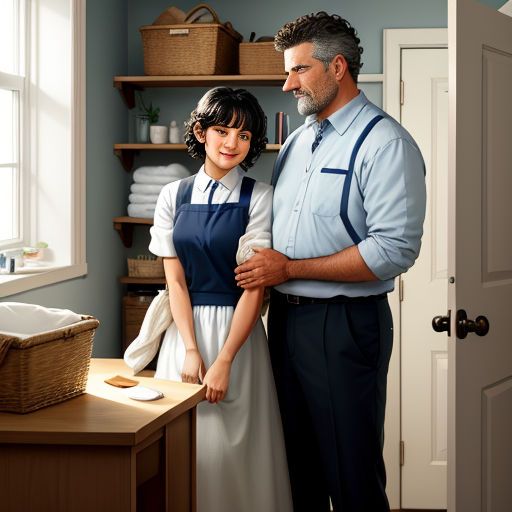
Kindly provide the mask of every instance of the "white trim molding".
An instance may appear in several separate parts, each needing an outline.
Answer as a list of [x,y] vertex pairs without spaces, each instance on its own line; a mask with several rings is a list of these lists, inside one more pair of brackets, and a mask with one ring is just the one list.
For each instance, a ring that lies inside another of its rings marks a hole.
[[507,15],[512,17],[512,0],[508,0],[499,10],[498,8],[499,12],[500,12]]
[[71,115],[72,137],[71,159],[73,172],[71,181],[73,198],[72,207],[72,235],[73,242],[71,250],[71,260],[74,265],[85,266],[86,260],[86,47],[86,0],[74,0],[72,4],[72,41],[73,47],[72,110]]
[[383,110],[399,121],[400,121],[400,88],[401,50],[404,48],[446,48],[448,44],[448,38],[447,29],[442,28],[436,29],[423,28],[421,29],[383,29],[383,46],[384,52],[383,69],[384,73],[383,92]]

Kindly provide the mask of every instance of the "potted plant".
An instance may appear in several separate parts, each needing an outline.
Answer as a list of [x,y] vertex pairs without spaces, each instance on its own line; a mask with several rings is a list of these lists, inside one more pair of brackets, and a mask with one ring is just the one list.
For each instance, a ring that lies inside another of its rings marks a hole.
[[153,143],[163,143],[167,142],[167,127],[156,125],[159,119],[160,107],[153,107],[152,102],[147,106],[143,99],[142,94],[138,93],[139,103],[139,108],[141,113],[136,116],[136,138],[137,142],[146,143],[150,141]]

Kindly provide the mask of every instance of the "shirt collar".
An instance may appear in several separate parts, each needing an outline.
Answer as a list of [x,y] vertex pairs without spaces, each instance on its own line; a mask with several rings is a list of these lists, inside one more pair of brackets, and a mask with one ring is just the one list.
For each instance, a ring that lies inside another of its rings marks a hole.
[[[237,166],[232,169],[224,176],[219,181],[224,187],[231,191],[235,188],[239,181],[242,172],[238,166]],[[212,181],[215,181],[208,175],[206,173],[204,169],[204,164],[203,164],[197,174],[194,185],[202,192],[204,193]]]
[[[332,114],[327,118],[339,135],[343,135],[355,119],[359,113],[368,102],[368,100],[362,90],[359,94],[344,106]],[[306,118],[305,123],[307,127],[311,127],[317,120],[316,113]]]

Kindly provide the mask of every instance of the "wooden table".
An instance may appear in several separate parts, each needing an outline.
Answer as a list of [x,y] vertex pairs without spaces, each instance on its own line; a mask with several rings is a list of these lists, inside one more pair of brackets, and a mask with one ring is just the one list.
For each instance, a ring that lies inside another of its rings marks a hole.
[[[92,511],[96,512],[173,511],[195,511],[195,406],[205,397],[205,388],[201,386],[154,379],[151,371],[132,377],[132,371],[119,359],[92,359],[86,393],[70,400],[26,414],[0,413],[0,510],[11,512],[57,512]],[[152,402],[140,402],[127,398],[120,389],[104,383],[104,378],[120,375],[136,379],[143,385],[162,391],[166,397]]]

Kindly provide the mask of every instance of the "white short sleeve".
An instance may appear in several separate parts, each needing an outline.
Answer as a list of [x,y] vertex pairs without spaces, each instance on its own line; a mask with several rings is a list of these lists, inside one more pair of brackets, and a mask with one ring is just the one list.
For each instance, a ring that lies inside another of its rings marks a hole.
[[250,258],[254,253],[253,248],[271,248],[271,224],[272,204],[273,190],[271,186],[260,182],[256,182],[252,193],[249,211],[249,220],[245,233],[239,240],[239,246],[236,257],[237,263],[240,264]]
[[176,257],[177,255],[174,247],[173,240],[174,221],[177,191],[179,185],[179,181],[175,181],[165,186],[159,195],[154,216],[154,224],[150,229],[151,240],[149,245],[149,249],[153,254],[163,257]]

